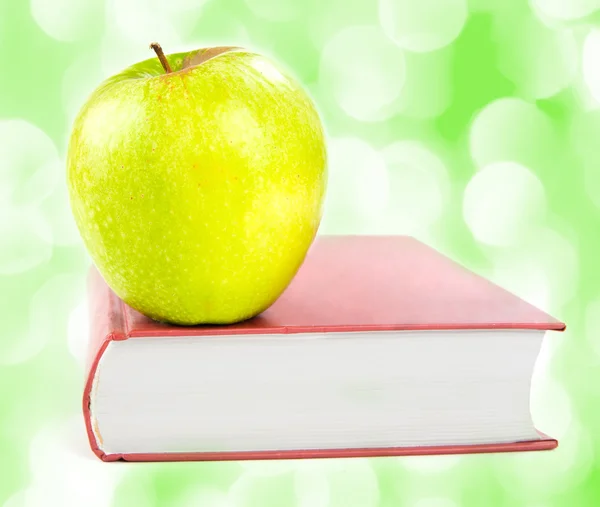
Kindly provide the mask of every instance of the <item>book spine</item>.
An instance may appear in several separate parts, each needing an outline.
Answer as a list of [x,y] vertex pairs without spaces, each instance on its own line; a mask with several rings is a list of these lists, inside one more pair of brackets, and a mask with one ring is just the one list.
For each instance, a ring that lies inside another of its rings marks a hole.
[[551,438],[541,435],[539,440],[504,443],[449,445],[375,448],[317,449],[293,450],[279,451],[275,450],[261,451],[194,452],[152,453],[127,453],[120,455],[109,455],[102,459],[109,461],[117,459],[132,462],[194,461],[223,461],[305,459],[340,458],[361,458],[438,455],[520,452],[552,450],[557,447],[558,442]]
[[104,352],[111,341],[128,339],[122,302],[106,284],[97,270],[92,266],[88,276],[88,297],[90,317],[89,342],[86,369],[86,377],[82,405],[88,438],[93,452],[104,461],[113,461],[121,458],[116,455],[107,455],[101,450],[102,442],[99,433],[94,426],[94,421],[90,412],[91,396],[98,365]]

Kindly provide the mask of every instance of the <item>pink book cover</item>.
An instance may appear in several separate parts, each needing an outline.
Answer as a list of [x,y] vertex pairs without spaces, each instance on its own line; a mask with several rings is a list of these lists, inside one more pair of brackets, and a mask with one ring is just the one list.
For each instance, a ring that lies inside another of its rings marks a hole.
[[416,239],[404,236],[318,236],[298,273],[278,300],[262,314],[245,322],[226,326],[173,326],[153,321],[129,307],[114,294],[94,268],[89,274],[90,341],[83,401],[83,411],[90,445],[95,454],[104,461],[165,461],[320,458],[331,457],[364,457],[548,450],[557,447],[557,441],[543,434],[535,441],[497,444],[423,447],[265,451],[140,454],[105,454],[93,430],[90,409],[90,394],[98,363],[110,341],[156,337],[214,335],[407,330],[508,329],[565,330],[564,324],[505,290],[464,268]]

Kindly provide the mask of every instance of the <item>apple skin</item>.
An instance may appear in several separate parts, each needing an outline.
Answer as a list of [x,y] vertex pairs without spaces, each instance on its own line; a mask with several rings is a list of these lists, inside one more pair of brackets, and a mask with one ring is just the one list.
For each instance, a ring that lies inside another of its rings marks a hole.
[[84,105],[74,123],[67,156],[67,179],[72,212],[83,240],[97,268],[113,291],[134,309],[156,320],[182,325],[235,323],[252,317],[267,309],[284,291],[302,263],[320,225],[327,180],[325,139],[322,125],[314,105],[298,83],[275,67],[267,58],[246,50],[235,49],[182,69],[185,60],[198,52],[167,55],[173,73],[165,73],[157,57],[136,64],[103,82]]

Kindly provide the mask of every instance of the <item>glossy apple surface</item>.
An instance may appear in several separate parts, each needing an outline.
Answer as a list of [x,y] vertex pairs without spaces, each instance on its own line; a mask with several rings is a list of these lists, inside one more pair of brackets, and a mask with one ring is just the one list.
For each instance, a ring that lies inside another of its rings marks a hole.
[[289,284],[303,260],[319,226],[326,187],[326,150],[322,125],[313,104],[300,85],[265,58],[250,51],[234,48],[212,49],[166,56],[173,72],[166,74],[157,57],[138,63],[105,81],[90,97],[75,121],[68,151],[67,174],[72,211],[85,244],[96,266],[115,293],[133,308],[154,319],[178,324],[231,323],[249,318],[268,308]]

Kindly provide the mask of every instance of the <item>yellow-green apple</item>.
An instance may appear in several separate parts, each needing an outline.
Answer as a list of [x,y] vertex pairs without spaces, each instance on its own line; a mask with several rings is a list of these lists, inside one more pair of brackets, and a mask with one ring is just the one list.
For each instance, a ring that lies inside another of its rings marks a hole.
[[323,128],[314,104],[299,84],[265,57],[245,49],[228,47],[212,48],[165,56],[157,44],[151,45],[159,56],[136,64],[103,82],[86,102],[75,121],[68,149],[67,176],[72,211],[84,242],[96,266],[114,292],[135,309],[154,319],[178,324],[231,323],[247,319],[265,310],[279,297],[298,270],[316,234],[320,222],[326,186],[326,151]]

